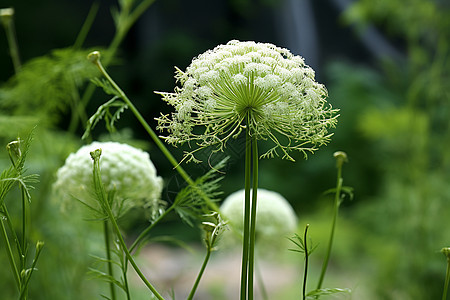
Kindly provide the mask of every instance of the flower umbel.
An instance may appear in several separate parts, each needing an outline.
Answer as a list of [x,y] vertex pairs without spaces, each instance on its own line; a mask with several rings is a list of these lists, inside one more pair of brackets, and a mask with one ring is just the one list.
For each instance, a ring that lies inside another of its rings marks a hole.
[[118,203],[113,204],[113,208],[118,207],[121,209],[116,213],[121,214],[131,207],[142,207],[147,208],[152,215],[156,213],[160,207],[160,198],[163,186],[162,178],[158,176],[155,167],[150,159],[149,154],[141,150],[128,145],[114,142],[94,142],[80,148],[76,153],[72,153],[66,160],[65,165],[57,171],[57,179],[54,185],[55,191],[59,194],[67,205],[73,196],[90,207],[99,207],[95,200],[95,194],[93,183],[91,151],[101,149],[103,153],[100,162],[102,179],[107,193],[114,193]]
[[326,101],[327,93],[325,86],[316,82],[314,71],[305,64],[302,57],[294,55],[287,50],[268,43],[244,42],[234,40],[206,52],[194,59],[184,72],[177,68],[175,77],[182,87],[176,87],[174,93],[156,92],[163,96],[163,100],[176,109],[171,115],[162,115],[158,119],[158,130],[167,130],[166,141],[174,145],[193,142],[200,148],[186,154],[185,159],[194,160],[193,152],[208,146],[214,146],[216,151],[223,149],[230,138],[236,138],[248,125],[249,133],[259,139],[270,139],[275,145],[261,157],[272,157],[281,151],[283,158],[294,160],[288,153],[294,149],[303,153],[312,152],[319,146],[328,143],[330,135],[327,128],[334,127],[337,121],[337,109],[333,109]]

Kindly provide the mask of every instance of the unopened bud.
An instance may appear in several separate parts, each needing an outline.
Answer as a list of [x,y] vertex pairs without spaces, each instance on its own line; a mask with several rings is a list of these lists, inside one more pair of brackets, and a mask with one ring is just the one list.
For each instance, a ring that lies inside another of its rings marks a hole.
[[333,154],[333,155],[336,160],[336,164],[338,168],[343,167],[341,166],[345,163],[343,162],[348,162],[347,154],[345,152],[341,151],[338,151]]

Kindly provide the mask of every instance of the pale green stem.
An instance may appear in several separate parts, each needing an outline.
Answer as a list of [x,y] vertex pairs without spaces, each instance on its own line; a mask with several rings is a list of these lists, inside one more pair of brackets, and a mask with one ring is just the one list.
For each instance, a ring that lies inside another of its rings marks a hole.
[[206,268],[208,262],[211,255],[212,249],[208,244],[206,255],[200,270],[195,282],[187,299],[188,300],[192,300],[194,296],[200,281]]
[[[340,203],[340,198],[342,187],[343,180],[342,175],[342,164],[338,164],[336,193],[335,194],[334,204],[333,211],[333,217],[331,231],[329,240],[326,254],[322,268],[320,276],[317,287],[317,289],[321,289],[324,278],[327,268],[330,257],[334,238],[335,230],[338,214]],[[317,296],[316,299],[317,299],[321,296]]]
[[250,195],[251,185],[251,139],[248,127],[247,125],[246,132],[246,138],[245,167],[245,197],[244,210],[244,214],[243,243],[242,257],[241,278],[241,294],[240,299],[243,300],[247,299],[248,270],[249,257],[250,219],[250,205],[251,199]]
[[250,226],[249,254],[248,284],[248,300],[253,300],[253,285],[254,275],[255,253],[256,225],[257,203],[258,176],[258,155],[257,140],[254,135],[252,138],[252,199],[251,203]]
[[[191,186],[195,187],[196,185],[192,179],[180,165],[155,132],[151,128],[137,109],[126,95],[108,74],[101,63],[99,58],[94,61],[97,66],[103,75],[117,92],[119,93],[120,97],[126,104],[144,128],[158,147],[163,153],[169,161],[187,183]],[[213,202],[200,190],[199,192],[210,208],[215,211],[219,211],[218,206]]]
[[447,294],[448,288],[450,281],[450,258],[447,258],[447,262],[446,277],[444,287],[443,293],[442,300],[446,300],[447,298]]
[[[109,276],[114,277],[114,273],[113,268],[111,253],[110,244],[110,234],[107,220],[103,220],[104,230],[104,236],[105,244],[106,256],[107,260],[108,274]],[[111,299],[114,300],[116,299],[115,287],[113,281],[109,282],[110,287]]]
[[21,286],[21,282],[20,275],[15,262],[14,257],[9,240],[7,234],[2,218],[0,218],[0,231],[3,239],[6,246],[6,248],[5,248],[13,275],[14,279],[15,279],[18,290],[20,291]]
[[22,66],[20,58],[18,45],[15,30],[14,23],[12,15],[7,22],[2,22],[4,26],[6,33],[7,38],[9,47],[10,49],[10,53],[14,68],[14,70],[16,74],[20,71]]
[[99,163],[100,155],[97,156],[93,155],[94,163],[94,184],[96,188],[97,195],[100,199],[102,205],[111,223],[120,245],[130,263],[138,275],[147,287],[153,294],[156,298],[160,300],[165,300],[156,290],[153,286],[146,278],[137,265],[134,259],[130,253],[126,245],[117,223],[110,206],[107,197],[106,192],[103,185],[100,174],[100,167]]

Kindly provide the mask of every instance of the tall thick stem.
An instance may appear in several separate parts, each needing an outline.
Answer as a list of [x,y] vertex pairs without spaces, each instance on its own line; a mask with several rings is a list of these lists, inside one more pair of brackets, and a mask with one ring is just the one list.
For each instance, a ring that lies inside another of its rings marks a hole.
[[247,299],[248,275],[249,246],[250,230],[250,204],[251,200],[250,196],[251,186],[251,157],[252,153],[251,148],[251,138],[249,132],[248,125],[246,131],[245,170],[245,191],[244,214],[243,244],[242,256],[241,279],[241,292],[240,299],[243,300]]
[[254,275],[255,253],[256,225],[257,205],[258,174],[258,155],[257,140],[254,135],[251,139],[252,143],[252,198],[251,203],[250,226],[249,253],[248,283],[248,300],[253,300],[253,285]]

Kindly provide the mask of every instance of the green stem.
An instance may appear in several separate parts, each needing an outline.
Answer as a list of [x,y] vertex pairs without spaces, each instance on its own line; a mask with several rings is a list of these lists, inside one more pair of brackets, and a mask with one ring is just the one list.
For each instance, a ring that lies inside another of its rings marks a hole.
[[98,11],[99,7],[99,2],[95,1],[92,5],[90,9],[87,17],[79,33],[73,46],[74,49],[79,49],[81,48],[94,21]]
[[[103,223],[104,227],[104,232],[105,246],[107,262],[108,272],[109,276],[114,277],[114,274],[112,260],[111,254],[110,243],[109,231],[107,219],[106,221],[105,219]],[[113,282],[112,281],[109,283],[110,287],[111,299],[114,300],[116,299],[115,287]]]
[[17,40],[16,36],[14,23],[13,19],[13,15],[11,15],[8,19],[7,21],[2,22],[4,26],[6,33],[7,38],[9,47],[10,49],[10,53],[14,68],[14,70],[16,74],[20,71],[22,66],[19,53]]
[[9,240],[7,234],[2,218],[0,218],[0,231],[6,247],[5,249],[7,254],[10,265],[13,275],[14,279],[15,279],[18,290],[20,291],[21,286],[21,282],[20,275],[17,268],[14,258],[14,257]]
[[446,277],[444,287],[443,293],[442,300],[446,300],[447,298],[447,293],[450,280],[450,258],[447,258],[447,262]]
[[[186,172],[180,165],[158,136],[152,129],[131,101],[127,96],[107,73],[99,59],[96,59],[94,62],[97,66],[101,72],[116,91],[118,92],[120,97],[126,104],[144,128],[158,147],[166,157],[172,165],[182,177],[189,185],[195,187],[196,185],[194,181]],[[218,206],[213,202],[211,200],[203,191],[199,191],[201,195],[211,209],[215,211],[219,211]]]
[[154,221],[145,229],[143,230],[130,247],[130,252],[132,252],[146,236],[159,222],[161,220],[166,216],[174,209],[174,205],[172,205],[166,210]]
[[165,300],[156,290],[146,278],[137,265],[133,257],[130,253],[126,245],[117,223],[110,206],[108,201],[106,192],[101,179],[100,170],[100,162],[99,164],[101,150],[96,150],[91,153],[94,163],[94,172],[93,170],[94,184],[97,195],[106,213],[116,235],[120,245],[127,258],[135,271],[147,287],[153,294],[156,298],[160,300]]
[[307,224],[305,228],[303,241],[304,243],[305,262],[304,273],[303,284],[302,295],[302,299],[305,300],[306,298],[306,294],[307,276],[309,260],[309,257],[310,253],[308,253],[307,237],[307,233],[309,226],[309,224]]
[[243,300],[247,299],[248,268],[249,258],[249,250],[250,228],[250,204],[251,200],[250,196],[251,184],[251,139],[248,127],[247,125],[246,132],[246,137],[245,168],[245,192],[244,215],[243,242],[242,260],[241,275],[241,294],[240,299]]
[[30,280],[33,273],[36,268],[36,265],[41,252],[42,248],[44,245],[44,243],[42,242],[38,242],[36,246],[36,252],[35,257],[31,266],[28,273],[26,273],[26,277],[25,282],[22,287],[22,289],[19,298],[21,300],[27,299],[28,293],[28,285]]
[[20,268],[25,270],[25,263],[27,251],[27,244],[26,246],[27,240],[27,214],[28,216],[27,209],[27,199],[24,188],[22,187],[21,186],[22,202],[22,238],[21,245],[22,253],[20,256],[21,264]]
[[254,275],[255,253],[256,225],[257,203],[258,176],[258,155],[257,140],[254,135],[252,138],[252,197],[251,203],[250,226],[249,254],[248,284],[248,299],[251,300],[253,299],[253,285]]
[[[320,276],[317,287],[317,289],[321,289],[331,253],[332,246],[334,238],[335,230],[338,214],[340,203],[340,198],[342,187],[343,180],[342,175],[342,164],[338,164],[337,179],[337,183],[335,197],[334,201],[332,226],[326,254],[322,268]],[[317,300],[319,297],[317,295]]]
[[206,268],[208,262],[210,258],[212,250],[210,246],[208,246],[206,255],[200,270],[195,282],[187,299],[188,300],[192,300],[194,296],[200,281]]
[[[148,8],[155,0],[145,0],[138,5],[130,15],[128,11],[124,12],[121,12],[121,14],[127,15],[126,24],[121,28],[117,28],[116,33],[107,50],[108,55],[105,59],[105,67],[109,64],[114,56],[127,33],[132,26],[138,19]],[[95,90],[95,86],[93,83],[89,83],[79,103],[80,108],[78,109],[84,111],[84,109],[93,95]],[[95,3],[92,7],[87,19],[75,43],[74,47],[77,47],[84,39],[85,32],[90,26],[91,19],[96,13]],[[78,118],[70,122],[70,132],[75,132],[76,129],[80,120],[84,123],[88,122],[83,113],[78,120]]]

